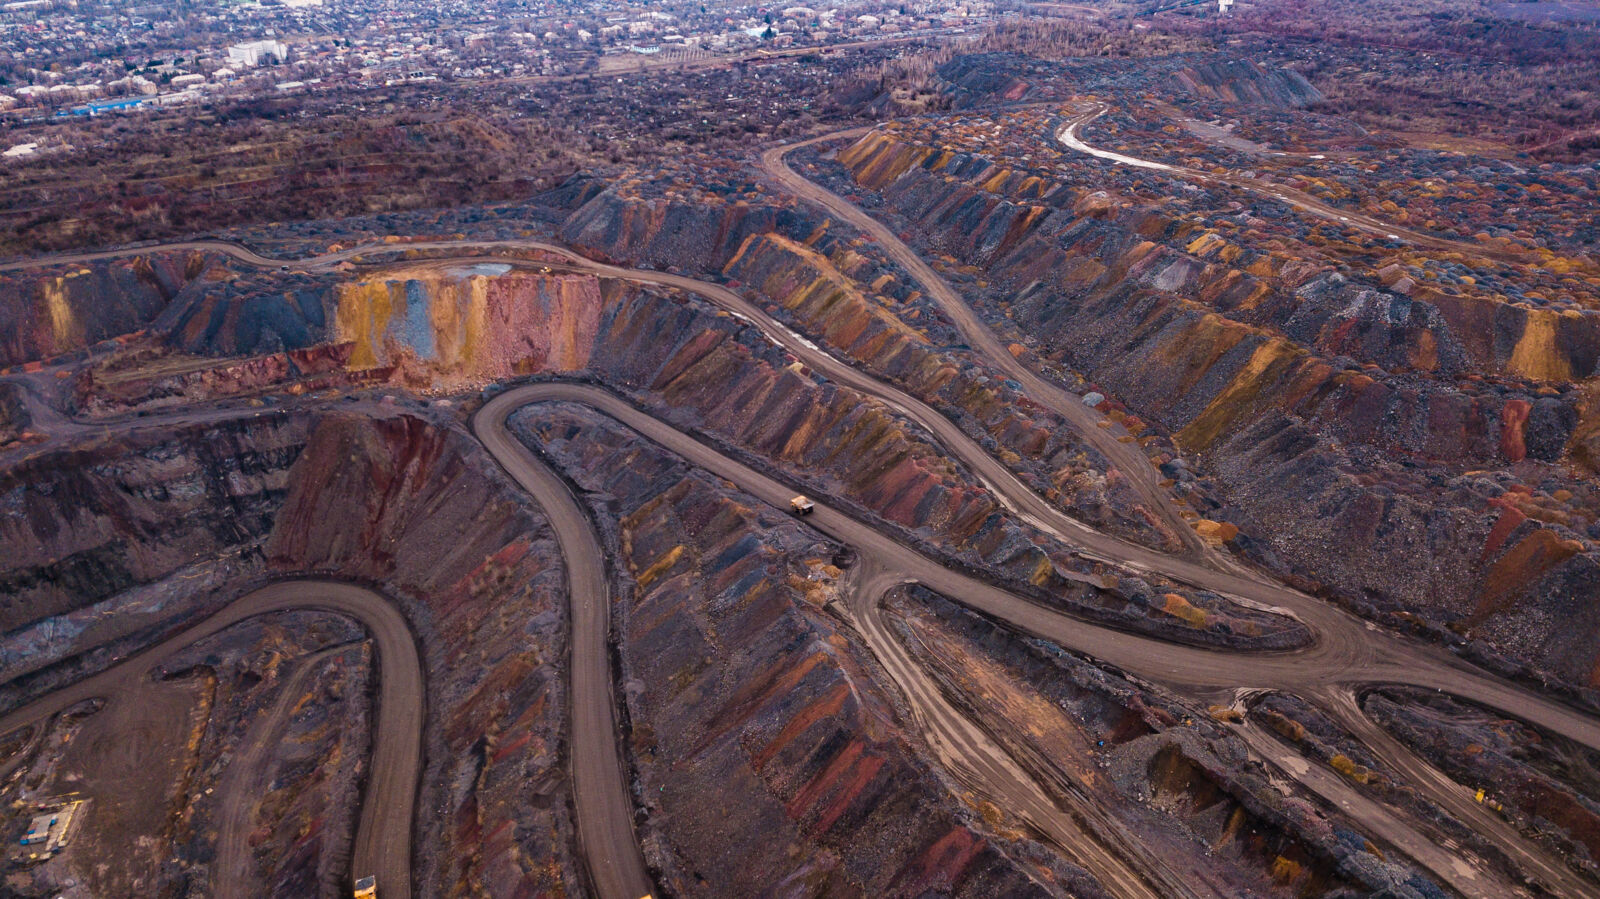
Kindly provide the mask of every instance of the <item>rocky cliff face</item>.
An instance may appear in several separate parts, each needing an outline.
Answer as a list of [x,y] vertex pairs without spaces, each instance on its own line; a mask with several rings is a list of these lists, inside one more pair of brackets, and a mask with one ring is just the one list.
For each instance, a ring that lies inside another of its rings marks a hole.
[[348,383],[352,344],[323,344],[301,349],[241,358],[204,359],[186,356],[158,346],[138,347],[81,368],[73,379],[69,408],[77,414],[91,417],[124,413],[133,408],[148,410],[283,390],[294,396],[311,390]]
[[333,338],[353,345],[348,366],[356,370],[390,366],[425,373],[436,384],[477,382],[535,371],[572,371],[585,368],[595,337],[602,304],[596,279],[578,276],[547,276],[490,265],[476,267],[441,267],[386,273],[382,279],[343,284],[338,289]]
[[576,871],[570,852],[566,778],[558,762],[565,700],[562,674],[566,620],[558,549],[541,517],[469,436],[409,415],[372,421],[354,415],[328,417],[311,433],[263,551],[273,569],[324,571],[379,583],[404,598],[425,652],[429,699],[428,766],[418,807],[438,809],[420,822],[417,874],[421,892],[442,895],[509,894],[573,889]]
[[1593,370],[1590,334],[1600,315],[1501,306],[1488,319],[1443,292],[1387,292],[1383,271],[1364,283],[1284,255],[1247,250],[1223,235],[1116,196],[1050,184],[972,153],[950,152],[873,132],[837,156],[857,187],[868,189],[934,253],[949,253],[986,269],[996,283],[970,295],[992,314],[1015,320],[1038,353],[1079,370],[1209,464],[1235,504],[1259,524],[1280,557],[1366,606],[1417,611],[1580,682],[1590,684],[1600,647],[1571,637],[1570,627],[1593,614],[1582,598],[1600,587],[1600,566],[1588,538],[1598,535],[1588,484],[1562,472],[1584,430],[1582,394],[1563,383],[1520,379]]

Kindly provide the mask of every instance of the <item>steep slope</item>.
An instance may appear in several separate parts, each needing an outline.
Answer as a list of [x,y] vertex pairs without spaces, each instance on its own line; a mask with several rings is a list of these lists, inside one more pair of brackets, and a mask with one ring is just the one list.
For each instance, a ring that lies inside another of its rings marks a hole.
[[1440,291],[1399,295],[1349,277],[1287,255],[1249,249],[1229,236],[1165,214],[1161,207],[1084,188],[1066,188],[978,155],[899,138],[891,129],[864,136],[837,156],[855,190],[868,190],[933,253],[950,253],[985,270],[995,283],[970,295],[996,319],[1013,320],[1033,351],[1076,368],[1201,459],[1283,559],[1350,602],[1379,611],[1407,611],[1493,642],[1500,649],[1580,683],[1592,683],[1600,646],[1573,637],[1572,625],[1594,614],[1583,599],[1600,587],[1592,490],[1557,467],[1580,431],[1579,393],[1562,384],[1528,383],[1496,369],[1538,376],[1549,359],[1559,373],[1592,371],[1596,314],[1562,313],[1559,327],[1540,324],[1546,311],[1502,307],[1492,328]]

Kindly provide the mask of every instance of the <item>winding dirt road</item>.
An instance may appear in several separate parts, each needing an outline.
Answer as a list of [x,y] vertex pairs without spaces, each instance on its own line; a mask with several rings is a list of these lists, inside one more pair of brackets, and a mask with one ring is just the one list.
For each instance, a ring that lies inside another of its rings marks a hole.
[[[875,652],[903,687],[910,682],[881,635],[875,638],[864,603],[877,603],[884,585],[913,581],[1015,627],[1191,697],[1224,700],[1238,690],[1282,690],[1329,707],[1335,694],[1376,683],[1422,686],[1451,683],[1450,692],[1541,724],[1593,748],[1600,748],[1600,722],[1523,689],[1494,681],[1444,652],[1356,623],[1356,631],[1335,632],[1308,649],[1285,653],[1235,653],[1185,647],[1081,621],[954,570],[845,513],[820,502],[806,523],[854,548],[882,574],[869,577],[852,605]],[[657,444],[777,508],[783,508],[795,488],[723,455],[719,450],[638,409],[609,391],[593,385],[558,382],[519,386],[496,397],[495,421],[523,403],[558,401],[584,404],[621,422]],[[1434,842],[1391,813],[1368,814],[1381,807],[1338,778],[1322,778],[1317,771],[1312,789],[1325,794],[1375,836],[1408,854],[1464,895],[1494,899],[1520,893],[1514,885],[1452,861]],[[1039,803],[1041,792],[1032,778],[1015,776],[1015,764],[995,757],[998,747],[968,746],[978,755],[959,759],[972,769],[998,804],[1026,818],[1045,835],[1069,840],[1083,829],[1057,820]],[[1594,890],[1585,880],[1517,837],[1500,846],[1528,871],[1563,895],[1584,895]],[[961,725],[945,724],[932,735],[937,747],[946,748],[966,731]],[[1141,895],[1139,883],[1115,875],[1107,885],[1122,895]],[[1088,864],[1095,852],[1080,842],[1069,842],[1062,849]],[[919,690],[911,695],[925,716],[941,714]],[[1251,741],[1277,761],[1292,757],[1292,752]],[[1474,816],[1469,823],[1493,839],[1497,831]],[[1307,776],[1308,764],[1286,765],[1297,780]],[[479,420],[480,437],[492,430]]]
[[318,580],[292,580],[273,584],[247,594],[189,628],[93,676],[53,692],[0,718],[0,734],[28,725],[39,725],[68,707],[88,699],[112,697],[129,689],[174,653],[246,619],[275,611],[313,609],[343,614],[362,623],[375,644],[379,668],[379,683],[370,762],[352,854],[353,877],[375,874],[386,896],[408,898],[411,894],[410,861],[411,833],[420,774],[425,695],[422,668],[416,645],[405,619],[392,602],[377,593],[346,583]]
[[1069,149],[1121,165],[1158,171],[1200,183],[1229,186],[1260,194],[1317,217],[1385,239],[1398,240],[1438,250],[1480,257],[1525,261],[1530,258],[1528,253],[1449,239],[1419,231],[1355,211],[1332,206],[1294,188],[1249,177],[1201,171],[1187,167],[1154,161],[1096,147],[1085,142],[1079,135],[1081,129],[1108,111],[1107,107],[1101,106],[1066,123],[1057,132],[1057,140]]
[[566,569],[569,604],[571,609],[570,674],[571,772],[580,846],[595,892],[606,899],[635,899],[649,894],[653,888],[633,826],[634,808],[620,748],[622,741],[615,705],[607,646],[611,598],[603,546],[589,518],[564,481],[508,432],[505,419],[539,392],[525,388],[498,395],[478,411],[471,420],[474,433],[504,469],[542,507],[557,536]]
[[1126,477],[1145,502],[1183,544],[1186,555],[1222,568],[1231,565],[1211,550],[1176,509],[1168,492],[1160,486],[1161,477],[1136,442],[1121,443],[1111,429],[1100,427],[1104,417],[1083,403],[1082,398],[1044,379],[1010,353],[994,333],[954,289],[937,272],[889,228],[843,198],[801,176],[787,165],[786,156],[797,149],[865,134],[867,129],[852,129],[768,149],[761,156],[762,166],[781,187],[871,236],[888,255],[911,274],[957,328],[973,351],[1022,385],[1027,396],[1063,417],[1085,442],[1090,444]]
[[[570,260],[560,267],[689,290],[751,321],[770,338],[827,375],[864,390],[929,429],[947,450],[970,466],[1008,504],[1036,525],[1113,563],[1156,572],[1262,607],[1289,610],[1317,636],[1315,645],[1296,653],[1257,655],[1212,653],[1089,625],[959,575],[864,526],[826,528],[827,511],[813,520],[825,531],[871,555],[883,566],[1013,625],[1192,696],[1222,698],[1238,687],[1286,690],[1328,707],[1338,705],[1329,689],[1353,690],[1367,684],[1396,683],[1443,688],[1600,748],[1600,731],[1587,716],[1487,676],[1438,649],[1398,639],[1305,594],[1103,535],[1053,509],[949,421],[924,404],[836,360],[727,289],[677,276],[597,264],[535,240],[484,246],[441,240],[437,248],[493,250],[510,246],[561,252]],[[604,697],[580,704],[588,720],[580,741],[574,717],[574,776],[596,786],[578,792],[580,833],[596,884],[609,883],[603,894],[622,897],[647,879],[633,835],[626,780],[617,751],[608,675],[591,671],[582,694],[574,687],[576,714],[579,695]],[[1508,895],[1505,883],[1486,891],[1464,882],[1458,865],[1444,866],[1431,842],[1390,815],[1362,814],[1372,804],[1351,787],[1337,783],[1308,783],[1316,792],[1340,789],[1338,804],[1377,836],[1393,844],[1467,895]],[[593,404],[697,463],[724,474],[702,444],[669,444],[670,427],[651,430],[650,419],[603,391],[567,385],[591,394],[553,397]],[[1524,867],[1575,895],[1588,885],[1514,836],[1496,842]],[[510,438],[480,418],[475,422],[477,434],[515,477],[520,467],[539,468]],[[593,536],[583,537],[570,509],[562,514],[563,548],[581,561],[570,568],[603,588],[604,575],[580,560]],[[604,621],[574,630],[574,678],[581,664],[603,664]],[[1036,807],[1038,785],[1012,779],[992,792],[1018,808]],[[548,509],[572,499],[559,479],[530,488]],[[1472,826],[1492,835],[1507,828],[1487,810],[1473,804],[1464,811]],[[508,413],[514,404],[555,396],[521,389],[496,399],[496,414]],[[1275,761],[1305,783],[1304,766],[1279,745]],[[781,507],[792,491],[771,481],[764,499]],[[602,595],[574,583],[575,623],[587,596]],[[239,416],[239,410],[215,409],[200,414],[207,421]],[[1399,771],[1423,765],[1400,746]],[[1046,822],[1038,829],[1068,839],[1066,829]],[[139,427],[161,427],[167,416],[136,420]],[[1081,846],[1065,850],[1081,859],[1096,852]],[[332,264],[322,257],[304,266]],[[1255,747],[1270,759],[1266,743]],[[100,430],[100,424],[74,426]]]

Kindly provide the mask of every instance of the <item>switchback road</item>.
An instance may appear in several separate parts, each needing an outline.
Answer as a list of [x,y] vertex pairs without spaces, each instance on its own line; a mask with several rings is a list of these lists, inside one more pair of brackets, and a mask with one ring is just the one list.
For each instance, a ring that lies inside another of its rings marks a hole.
[[[954,756],[961,768],[980,780],[999,805],[1026,819],[1044,835],[1068,842],[1062,849],[1100,873],[1106,870],[1095,849],[1072,837],[1083,832],[1058,805],[1041,802],[1039,785],[1012,763],[995,757],[993,743],[975,745],[964,725],[951,722],[938,702],[931,702],[875,627],[865,607],[885,585],[913,581],[1015,627],[1187,696],[1223,700],[1238,690],[1278,690],[1309,698],[1323,706],[1337,705],[1335,696],[1375,682],[1431,687],[1448,681],[1450,692],[1541,724],[1591,747],[1600,749],[1600,722],[1566,707],[1476,672],[1446,653],[1360,625],[1358,631],[1333,634],[1310,648],[1296,652],[1247,654],[1185,647],[1084,622],[958,572],[821,501],[806,523],[856,549],[875,572],[850,604],[872,648],[921,712],[931,745],[943,754],[963,740],[968,748]],[[518,386],[496,397],[494,416],[476,420],[480,436],[488,435],[512,408],[528,403],[559,401],[586,405],[619,421],[659,445],[775,507],[784,508],[795,488],[753,469],[596,386],[559,382]],[[1484,872],[1454,862],[1437,844],[1339,778],[1327,778],[1304,762],[1285,764],[1286,771],[1324,795],[1371,832],[1418,861],[1463,895],[1492,899],[1519,894],[1515,886]],[[1508,831],[1474,815],[1469,820],[1528,871],[1565,896],[1593,892],[1586,881]],[[1140,895],[1149,886],[1113,873],[1107,885],[1121,895]],[[1249,741],[1271,761],[1297,758],[1258,739]],[[1488,814],[1480,805],[1460,811]]]
[[1210,549],[1176,509],[1169,494],[1160,484],[1161,476],[1136,442],[1123,443],[1108,429],[1099,427],[1104,417],[1084,404],[1081,398],[1039,376],[1029,366],[1014,357],[960,295],[936,271],[890,229],[843,198],[801,176],[787,165],[786,156],[796,149],[862,135],[868,129],[855,129],[770,148],[760,158],[767,173],[788,192],[871,236],[890,257],[910,273],[956,327],[971,348],[988,363],[1023,385],[1026,395],[1062,417],[1086,443],[1090,444],[1125,476],[1153,512],[1182,543],[1188,556],[1221,567],[1231,566]]
[[[425,695],[422,668],[417,648],[404,617],[390,601],[377,593],[348,584],[317,579],[279,582],[247,594],[189,628],[101,672],[0,717],[0,734],[28,725],[40,725],[58,713],[86,699],[103,698],[115,701],[174,653],[246,619],[271,612],[310,609],[339,613],[361,622],[377,649],[379,683],[370,762],[352,854],[352,878],[375,874],[386,898],[411,896],[410,858],[411,832],[420,772]],[[238,884],[218,890],[223,896],[241,892]]]
[[506,430],[507,416],[539,394],[537,389],[510,390],[484,405],[472,418],[473,432],[504,469],[542,507],[557,536],[565,565],[571,619],[569,716],[572,790],[576,806],[580,846],[595,892],[606,899],[637,899],[653,890],[633,826],[633,804],[621,752],[622,738],[618,724],[607,648],[611,599],[603,546],[589,518],[564,482]]

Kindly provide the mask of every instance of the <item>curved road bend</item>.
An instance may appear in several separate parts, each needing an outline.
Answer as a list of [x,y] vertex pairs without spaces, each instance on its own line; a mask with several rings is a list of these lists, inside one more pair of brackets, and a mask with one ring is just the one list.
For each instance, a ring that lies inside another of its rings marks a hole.
[[350,584],[317,580],[279,581],[245,595],[190,628],[102,672],[54,692],[0,718],[0,734],[30,724],[38,724],[80,701],[111,695],[132,686],[173,653],[248,618],[275,611],[315,609],[347,615],[363,624],[376,645],[379,664],[379,687],[369,771],[352,852],[352,879],[374,873],[386,896],[411,896],[410,850],[412,826],[420,772],[425,696],[421,663],[412,634],[399,610],[381,595]]
[[[1062,775],[1029,771],[973,718],[955,707],[936,678],[912,657],[885,619],[881,599],[888,590],[908,580],[905,576],[879,570],[865,557],[854,573],[846,601],[850,616],[874,656],[907,698],[913,721],[945,768],[979,795],[1004,804],[1004,813],[1020,818],[1117,896],[1169,899],[1196,896],[1225,897],[1179,878],[1116,818]],[[1070,810],[1052,799],[1052,792],[1071,792],[1063,797]],[[1137,860],[1137,871],[1125,859]]]
[[[1115,465],[1193,557],[1231,568],[1232,563],[1210,549],[1173,505],[1169,494],[1159,486],[1160,476],[1136,442],[1123,443],[1097,423],[1103,418],[1071,393],[1044,380],[1010,354],[955,290],[890,230],[843,199],[810,182],[788,168],[783,155],[798,147],[862,134],[868,129],[856,129],[770,149],[761,156],[764,167],[788,190],[872,235],[897,262],[910,271],[953,321],[971,347],[1024,386],[1028,394],[1062,416],[1091,445]],[[76,264],[167,251],[207,251],[227,255],[243,263],[264,268],[287,266],[304,270],[327,270],[365,254],[397,251],[506,247],[551,250],[571,256],[572,252],[533,240],[485,241],[422,241],[392,244],[370,243],[299,260],[270,258],[228,241],[196,240],[149,246],[65,255],[0,264],[0,272],[52,265]],[[670,283],[700,292],[705,283],[661,274],[608,267],[633,279]]]
[[565,565],[572,626],[570,650],[571,772],[580,846],[595,892],[606,899],[640,899],[654,890],[633,826],[634,808],[622,755],[607,644],[611,598],[601,543],[587,515],[564,481],[507,431],[506,420],[518,407],[534,401],[538,388],[512,389],[490,400],[472,417],[472,431],[507,473],[541,505],[556,534]]
[[1386,239],[1401,239],[1419,246],[1483,257],[1517,260],[1527,260],[1528,254],[1445,238],[1395,224],[1359,212],[1331,206],[1299,190],[1249,177],[1207,172],[1183,166],[1149,160],[1092,146],[1079,138],[1079,129],[1109,111],[1107,107],[1101,106],[1089,113],[1079,116],[1062,126],[1055,134],[1059,143],[1074,151],[1123,165],[1163,172],[1201,183],[1226,185],[1260,194],[1315,216]]
[[[1224,584],[1170,555],[1155,565],[1129,557],[1146,555],[1140,548],[1120,554],[1122,563],[1159,571],[1196,586],[1204,586],[1257,607],[1273,608],[1274,600],[1256,594],[1249,583],[1263,580],[1231,559],[1212,552],[1178,516],[1153,476],[1154,470],[1143,453],[1113,439],[1105,430],[1087,425],[1094,417],[1075,397],[1039,377],[1008,352],[949,285],[887,227],[841,197],[800,176],[785,161],[786,154],[799,147],[857,137],[870,130],[862,127],[768,149],[762,156],[763,167],[786,189],[870,234],[927,289],[972,345],[1022,383],[1030,395],[1066,416],[1133,481],[1140,491],[1185,540],[1187,546],[1211,567],[1241,576],[1244,583]],[[1514,828],[1475,802],[1463,801],[1467,791],[1376,727],[1352,702],[1349,710],[1332,705],[1352,733],[1375,734],[1372,748],[1386,764],[1410,775],[1445,808],[1493,837],[1549,883],[1584,884],[1542,855],[1528,855]],[[1341,211],[1294,190],[1248,179],[1208,174],[1089,147],[1077,137],[1078,127],[1106,112],[1103,107],[1064,126],[1057,137],[1071,149],[1128,165],[1164,171],[1204,181],[1216,181],[1259,192],[1304,211],[1386,237],[1403,237],[1418,244],[1482,255],[1495,255],[1490,248],[1443,239],[1357,213]],[[1542,702],[1530,708],[1527,691],[1493,680],[1447,656],[1425,678],[1440,688],[1515,714],[1528,710],[1528,719],[1591,745],[1600,734],[1592,720],[1576,716],[1564,706]],[[1266,592],[1277,595],[1276,607],[1290,609],[1325,642],[1361,639],[1362,622],[1304,594],[1274,585]],[[1430,867],[1465,893],[1474,873],[1457,862],[1446,868]],[[1347,668],[1363,654],[1359,645],[1347,645],[1343,651]],[[1400,683],[1418,672],[1392,671],[1392,682]],[[1299,693],[1310,698],[1310,684]]]
[[[947,453],[960,461],[986,486],[997,501],[1031,525],[1108,560],[1151,572],[1172,566],[1174,559],[1169,553],[1101,532],[1058,509],[988,452],[950,418],[918,398],[835,357],[730,289],[713,283],[647,270],[634,270],[589,260],[563,248],[531,241],[522,246],[562,254],[568,263],[547,263],[505,258],[497,260],[515,266],[538,266],[678,289],[694,294],[746,321],[803,363],[833,381],[882,402],[893,411],[922,426]],[[1246,585],[1241,593],[1235,580],[1219,579],[1219,572],[1189,564],[1178,579],[1201,586],[1191,575],[1249,607],[1286,613],[1282,603]],[[473,257],[443,258],[405,264],[445,264],[483,261]],[[1085,576],[1081,580],[1099,582]]]
[[[1246,654],[1191,648],[1083,622],[950,569],[845,514],[819,503],[807,523],[856,549],[881,572],[893,572],[1020,629],[1109,664],[1142,679],[1202,697],[1225,697],[1239,688],[1279,690],[1325,701],[1328,689],[1382,683],[1428,686],[1448,681],[1450,692],[1552,728],[1592,748],[1600,748],[1600,722],[1529,691],[1475,674],[1446,652],[1359,625],[1330,634],[1313,646],[1297,652]],[[545,383],[514,388],[494,399],[504,407],[497,416],[518,405],[541,401],[563,401],[584,404],[612,417],[693,464],[726,479],[765,502],[782,509],[794,489],[744,465],[640,410],[605,389],[587,384]],[[1345,787],[1339,804],[1360,822],[1447,881],[1475,895],[1506,895],[1506,885],[1473,888],[1456,866],[1442,864],[1434,843],[1410,830],[1364,816],[1358,791]],[[1594,892],[1586,880],[1544,857],[1525,841],[1513,840],[1501,846],[1515,861],[1566,896]],[[1031,798],[1002,796],[1008,808],[1026,807]]]
[[[1243,578],[1099,534],[1098,550],[1117,563],[1162,573],[1185,582],[1262,605],[1293,610],[1320,638],[1314,652],[1323,659],[1315,670],[1344,672],[1349,686],[1390,682],[1435,687],[1523,718],[1594,747],[1600,746],[1600,736],[1591,721],[1562,705],[1487,676],[1443,652],[1403,643],[1328,605],[1303,594],[1250,577]],[[397,249],[531,248],[554,249],[574,260],[573,265],[607,275],[683,287],[715,301],[734,301],[744,306],[729,308],[761,323],[755,309],[724,289],[675,276],[600,266],[538,241],[510,241],[479,244],[468,241],[438,241],[401,245],[373,244],[299,261],[269,259],[230,244],[202,241],[161,247],[144,247],[58,258],[49,263],[143,254],[164,249],[208,249],[226,253],[252,265],[292,264],[307,269],[328,268],[364,253]],[[767,334],[822,370],[839,371],[820,362],[826,354],[804,355],[802,349],[815,353],[815,347],[768,319]],[[1040,500],[1031,490],[1011,491],[1003,478],[990,483],[1002,495],[1010,494],[1013,506]],[[1400,654],[1377,653],[1365,644],[1380,637],[1399,646]],[[871,392],[909,411],[915,409],[881,385]],[[929,427],[959,450],[964,448],[964,434]],[[1419,669],[1405,656],[1431,653],[1432,664]],[[1495,820],[1486,809],[1476,808],[1475,821]],[[38,261],[0,266],[0,270],[47,264]],[[1114,662],[1103,649],[1078,648]],[[1227,664],[1216,660],[1205,664],[1212,670],[1226,670]],[[1068,528],[1080,537],[1087,529],[1076,521]],[[1182,685],[1157,671],[1151,678]],[[1239,685],[1239,678],[1229,685],[1207,683],[1205,689]],[[1071,647],[1074,642],[1036,631]],[[1308,661],[1302,654],[1290,654],[1300,665]],[[924,424],[948,420],[936,414]],[[1503,847],[1514,856],[1523,854],[1514,847]],[[1174,668],[1164,673],[1169,676],[1183,673]],[[1249,673],[1234,665],[1241,676]],[[1012,359],[1006,352],[997,359]],[[1300,693],[1316,695],[1311,688]]]

